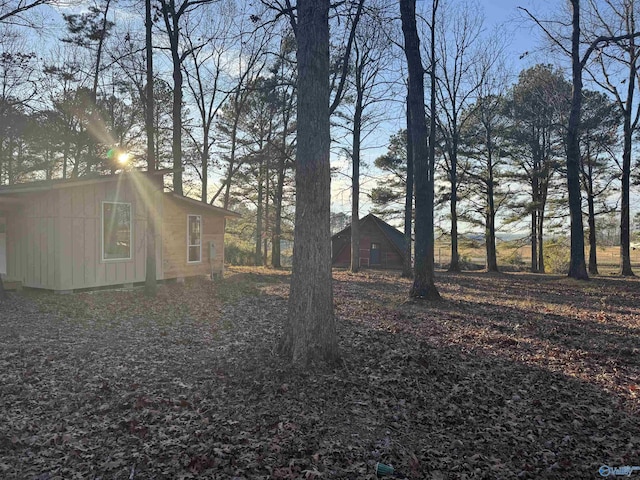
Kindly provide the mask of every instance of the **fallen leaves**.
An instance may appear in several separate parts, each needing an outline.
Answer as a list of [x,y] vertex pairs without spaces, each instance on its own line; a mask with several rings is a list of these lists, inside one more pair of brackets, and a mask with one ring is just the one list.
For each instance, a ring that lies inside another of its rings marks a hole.
[[221,281],[161,286],[158,298],[151,303],[139,291],[97,292],[61,297],[41,295],[31,298],[12,295],[0,316],[0,477],[10,479],[98,478],[131,479],[219,478],[224,479],[372,479],[375,462],[389,463],[412,478],[592,478],[600,465],[640,464],[639,384],[638,342],[640,309],[635,299],[640,283],[634,280],[596,279],[586,286],[541,276],[464,274],[440,276],[438,284],[445,301],[434,303],[404,302],[409,283],[393,275],[368,271],[359,276],[335,272],[335,302],[345,369],[308,372],[294,369],[272,353],[286,311],[287,277],[280,272],[242,270]]

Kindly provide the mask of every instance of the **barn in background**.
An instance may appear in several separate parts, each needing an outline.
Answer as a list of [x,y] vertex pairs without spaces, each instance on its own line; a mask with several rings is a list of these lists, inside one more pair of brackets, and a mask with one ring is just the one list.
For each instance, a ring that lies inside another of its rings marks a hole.
[[[403,233],[374,215],[370,214],[359,220],[360,236],[360,253],[359,257],[360,267],[402,269],[406,254],[406,242]],[[332,265],[336,267],[348,267],[351,263],[351,226],[348,227],[332,236]]]

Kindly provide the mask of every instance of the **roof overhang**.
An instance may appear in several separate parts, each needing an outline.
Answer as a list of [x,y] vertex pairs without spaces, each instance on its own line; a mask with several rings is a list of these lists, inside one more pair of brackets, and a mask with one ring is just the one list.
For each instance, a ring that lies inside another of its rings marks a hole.
[[162,176],[175,171],[172,169],[163,169],[150,172],[136,170],[112,175],[97,175],[65,179],[59,179],[43,180],[26,183],[0,186],[0,198],[4,198],[7,194],[17,194],[43,192],[51,190],[68,188],[80,186],[118,181],[131,179],[138,175],[145,176]]
[[221,215],[231,218],[239,218],[242,216],[240,214],[224,208],[218,207],[184,196],[177,194],[173,192],[168,192],[164,194],[178,201],[183,202],[195,207],[202,208]]

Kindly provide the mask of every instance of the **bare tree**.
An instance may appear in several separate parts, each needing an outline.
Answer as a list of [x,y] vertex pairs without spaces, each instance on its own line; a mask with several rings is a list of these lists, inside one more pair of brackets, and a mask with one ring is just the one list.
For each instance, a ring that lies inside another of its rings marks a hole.
[[[77,14],[62,14],[67,24],[68,36],[62,40],[86,49],[94,55],[91,59],[93,63],[91,75],[92,79],[92,86],[90,90],[83,114],[89,131],[98,132],[101,121],[98,105],[98,90],[100,78],[103,70],[103,59],[106,41],[115,24],[107,19],[111,6],[111,0],[105,0],[104,3],[96,3],[89,8],[88,12]],[[104,142],[107,138],[93,138],[99,135],[93,134],[88,138],[87,165],[88,174],[97,162],[96,155],[96,143]]]
[[2,0],[0,3],[0,24],[31,25],[31,19],[27,13],[41,6],[54,4],[54,0]]
[[[228,66],[225,59],[231,44],[228,33],[231,29],[232,19],[237,15],[231,3],[224,3],[216,12],[206,11],[197,29],[185,30],[184,38],[189,54],[183,65],[190,96],[197,109],[197,134],[191,130],[187,131],[198,154],[198,164],[194,166],[201,180],[201,198],[202,202],[208,203],[208,180],[213,140],[212,135],[215,120],[222,106],[233,90],[225,87],[225,70]],[[198,37],[198,44],[194,42]]]
[[424,68],[422,64],[416,18],[416,0],[400,0],[400,10],[404,40],[404,51],[406,57],[409,77],[408,98],[409,119],[412,124],[407,129],[411,131],[413,160],[415,177],[415,267],[414,280],[409,296],[413,298],[434,300],[441,298],[434,282],[434,245],[433,222],[434,192],[435,136],[435,27],[438,0],[434,0],[432,5],[430,54],[431,62],[429,70],[431,85],[431,98],[430,107],[431,129],[427,136],[426,116],[424,104]]
[[[614,208],[607,203],[613,192],[612,185],[617,175],[613,168],[612,150],[619,145],[618,136],[618,131],[621,121],[621,117],[617,104],[609,99],[604,93],[593,91],[584,91],[584,110],[581,133],[581,182],[586,197],[589,240],[589,255],[588,270],[590,274],[598,274],[597,257],[597,247],[596,216],[612,212]],[[602,205],[597,209],[597,202]]]
[[184,22],[188,23],[190,17],[197,18],[196,11],[200,6],[212,3],[218,0],[185,0],[176,2],[175,0],[159,0],[161,12],[169,42],[169,50],[172,62],[173,94],[172,112],[173,118],[173,136],[172,145],[173,167],[173,188],[176,193],[183,195],[182,154],[182,137],[183,121],[182,116],[183,94],[183,63],[196,46],[187,46],[183,44],[181,32],[185,27]]
[[293,164],[293,154],[295,147],[295,123],[296,90],[294,85],[286,81],[287,77],[294,77],[295,66],[289,57],[292,52],[293,39],[287,33],[281,40],[279,59],[274,70],[279,86],[275,88],[275,95],[279,103],[278,110],[280,118],[281,128],[280,138],[275,140],[277,160],[275,169],[276,179],[274,191],[274,219],[272,241],[271,261],[274,268],[281,268],[281,242],[283,231],[282,225],[283,215],[283,205],[287,172]]
[[407,98],[406,119],[407,128],[406,135],[406,171],[405,194],[404,223],[404,235],[406,246],[404,263],[401,276],[404,278],[413,278],[413,271],[412,254],[413,256],[412,243],[413,215],[414,187],[414,170],[413,139],[410,129],[411,121],[408,96]]
[[[621,168],[620,253],[620,273],[624,276],[634,276],[631,265],[630,246],[631,233],[630,226],[630,206],[631,162],[633,134],[637,129],[640,118],[640,105],[635,99],[636,87],[638,80],[638,62],[640,58],[640,47],[633,35],[623,42],[617,43],[608,49],[599,48],[596,53],[593,67],[586,70],[599,86],[612,95],[623,116],[623,149],[622,160],[619,164]],[[600,2],[589,0],[592,24],[584,26],[592,38],[602,31],[611,38],[622,33],[631,35],[637,31],[638,27],[635,20],[640,3],[635,0],[607,0]],[[626,82],[621,84],[619,80],[619,75],[624,75]],[[626,72],[620,72],[620,65]]]
[[446,171],[450,188],[449,195],[451,230],[451,259],[449,271],[459,271],[458,232],[458,217],[457,204],[459,199],[460,175],[464,169],[460,169],[459,162],[460,134],[473,111],[471,107],[478,95],[478,91],[484,83],[489,72],[496,60],[498,52],[487,49],[487,42],[480,39],[483,26],[483,17],[479,13],[478,4],[464,2],[451,5],[445,10],[441,12],[438,21],[438,56],[441,60],[438,64],[438,83],[437,96],[439,105],[438,128],[441,133]]
[[[613,44],[619,44],[627,40],[635,47],[634,39],[640,36],[640,32],[631,31],[618,35],[602,34],[589,41],[586,49],[581,54],[581,27],[580,0],[570,0],[571,12],[571,43],[569,49],[563,44],[562,39],[549,30],[544,24],[527,10],[523,9],[527,14],[545,33],[550,40],[562,51],[570,55],[572,68],[572,91],[571,112],[568,120],[567,135],[567,180],[569,196],[569,206],[571,222],[571,255],[569,273],[570,278],[588,280],[584,250],[584,233],[582,215],[582,204],[580,184],[580,138],[579,133],[581,120],[583,73],[590,58],[593,53]],[[634,81],[636,71],[634,66],[633,71]],[[633,274],[629,271],[625,274]]]
[[212,204],[222,195],[224,208],[228,208],[234,179],[243,165],[243,158],[240,154],[241,140],[239,136],[239,128],[245,108],[246,103],[250,97],[253,86],[267,64],[267,57],[263,54],[270,39],[268,35],[261,35],[258,31],[246,32],[242,25],[237,25],[239,41],[235,45],[238,49],[237,64],[228,66],[235,73],[234,77],[225,79],[227,86],[224,91],[229,93],[227,100],[221,107],[219,111],[217,128],[218,134],[218,139],[223,139],[224,144],[218,145],[221,152],[219,166],[222,170],[222,182],[210,199],[208,203]]

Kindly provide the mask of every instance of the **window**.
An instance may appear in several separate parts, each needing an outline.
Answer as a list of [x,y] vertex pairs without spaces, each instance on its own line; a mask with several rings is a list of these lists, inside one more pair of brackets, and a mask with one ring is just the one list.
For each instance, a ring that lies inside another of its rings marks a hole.
[[202,245],[201,234],[201,216],[197,215],[188,215],[188,230],[187,234],[188,256],[188,263],[201,262],[201,249]]
[[132,234],[131,211],[131,204],[127,203],[107,202],[102,202],[102,260],[116,260],[131,259]]

